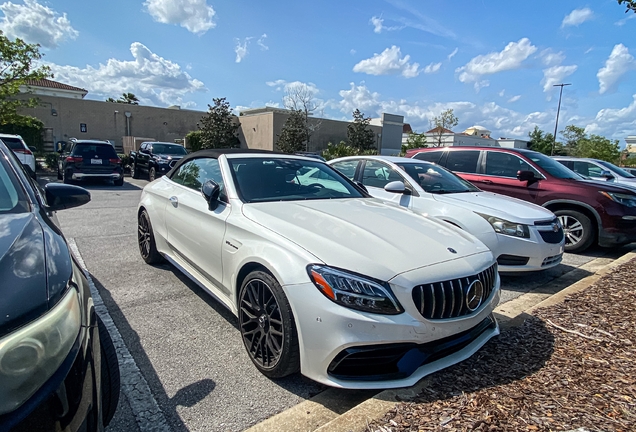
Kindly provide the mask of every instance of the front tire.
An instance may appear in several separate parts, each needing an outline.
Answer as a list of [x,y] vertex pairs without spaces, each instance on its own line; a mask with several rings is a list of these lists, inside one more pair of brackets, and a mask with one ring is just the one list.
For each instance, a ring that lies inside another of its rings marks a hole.
[[131,172],[131,176],[133,179],[137,179],[140,177],[139,172],[136,166],[136,163],[132,163],[130,168]]
[[73,182],[73,181],[70,177],[70,171],[69,173],[68,171],[64,173],[63,178],[63,183],[68,184],[72,184]]
[[260,372],[270,378],[281,378],[299,371],[300,365],[300,357],[297,333],[291,307],[280,284],[270,275],[262,271],[254,271],[247,276],[243,282],[239,296],[239,327],[245,347],[251,360]]
[[153,231],[149,216],[145,209],[141,211],[138,217],[138,243],[141,255],[144,260],[147,264],[154,264],[161,263],[163,259],[162,255],[157,250]]
[[97,323],[100,341],[101,361],[101,382],[102,416],[103,426],[107,427],[114,415],[118,404],[120,392],[120,372],[118,362],[117,353],[109,333],[101,319],[97,315]]
[[583,252],[591,246],[595,239],[594,227],[589,217],[575,210],[558,210],[554,212],[563,227],[565,238],[565,246],[564,248],[566,252],[575,253]]
[[151,182],[155,180],[156,178],[156,169],[155,167],[151,167],[149,171],[149,181]]

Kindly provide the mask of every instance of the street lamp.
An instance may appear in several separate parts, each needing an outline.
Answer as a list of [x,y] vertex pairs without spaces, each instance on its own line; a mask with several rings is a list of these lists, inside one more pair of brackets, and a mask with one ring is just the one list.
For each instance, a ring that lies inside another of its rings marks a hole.
[[557,114],[556,118],[555,127],[553,138],[553,142],[552,146],[551,155],[554,155],[554,151],[556,142],[556,137],[558,126],[558,122],[560,110],[561,100],[562,95],[563,87],[571,85],[570,83],[563,83],[559,84],[552,85],[554,86],[559,86],[560,88],[560,94],[559,98]]

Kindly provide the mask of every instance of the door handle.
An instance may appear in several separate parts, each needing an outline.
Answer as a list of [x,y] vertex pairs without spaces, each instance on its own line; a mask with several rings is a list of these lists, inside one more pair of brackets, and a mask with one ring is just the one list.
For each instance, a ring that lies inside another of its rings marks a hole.
[[490,180],[478,180],[478,182],[487,184],[491,184],[494,183]]
[[175,196],[173,196],[169,198],[169,200],[173,206],[173,207],[177,208],[178,206],[178,198]]

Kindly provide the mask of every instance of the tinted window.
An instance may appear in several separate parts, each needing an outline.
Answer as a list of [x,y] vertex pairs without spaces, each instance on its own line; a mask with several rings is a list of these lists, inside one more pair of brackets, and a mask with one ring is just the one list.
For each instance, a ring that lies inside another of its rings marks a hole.
[[28,211],[28,206],[24,192],[20,186],[17,179],[11,169],[8,161],[3,156],[0,152],[0,214],[15,213],[20,213]]
[[477,151],[449,151],[446,164],[446,168],[452,171],[467,173],[477,173],[477,167],[480,151],[476,150]]
[[339,171],[351,180],[354,180],[355,173],[359,162],[358,160],[348,161],[343,161],[332,164],[331,166]]
[[11,149],[14,150],[24,149],[24,145],[22,141],[21,140],[17,138],[4,137],[0,139]]
[[117,158],[117,154],[112,146],[107,144],[102,145],[98,144],[81,144],[77,143],[72,152],[76,156],[81,156],[87,159],[95,158],[104,159]]
[[553,159],[547,156],[537,152],[527,152],[523,154],[541,168],[548,172],[551,175],[558,178],[567,179],[575,179],[580,180],[582,177]]
[[152,147],[153,153],[157,154],[178,155],[184,155],[187,153],[184,147],[179,145],[165,144],[153,144]]
[[440,194],[449,193],[476,192],[481,191],[470,183],[462,179],[458,176],[438,165],[424,162],[414,163],[397,163],[401,168],[427,192]]
[[540,175],[530,164],[513,154],[501,152],[489,151],[488,150],[486,158],[486,174],[490,175],[503,177],[516,178],[518,171],[532,171],[538,178]]
[[367,160],[364,168],[362,182],[365,186],[380,188],[383,188],[387,184],[394,181],[404,181],[404,178],[393,169],[381,162],[372,160]]
[[443,151],[433,151],[429,152],[422,152],[417,154],[412,158],[416,159],[431,162],[438,163],[439,160],[443,153]]
[[623,177],[630,178],[634,178],[634,176],[629,172],[611,163],[604,161],[598,161],[598,163],[609,170],[613,171]]
[[203,184],[208,180],[212,180],[219,184],[221,192],[219,196],[221,200],[226,201],[225,187],[218,160],[211,158],[199,158],[191,161],[181,166],[172,177],[173,181],[196,191],[200,191]]
[[232,168],[236,187],[243,201],[250,203],[274,201],[309,200],[322,199],[351,198],[359,198],[364,197],[348,180],[328,165],[318,161],[299,159],[277,158],[259,158],[229,158],[228,162]]
[[577,173],[585,176],[594,177],[601,177],[601,172],[604,170],[601,167],[586,161],[572,161],[572,169]]

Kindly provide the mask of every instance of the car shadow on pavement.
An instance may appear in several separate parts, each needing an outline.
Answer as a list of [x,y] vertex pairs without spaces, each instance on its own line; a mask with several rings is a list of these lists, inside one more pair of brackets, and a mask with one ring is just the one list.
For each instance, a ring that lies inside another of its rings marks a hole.
[[532,291],[535,292],[555,293],[577,281],[592,274],[592,272],[573,266],[562,264],[558,266],[541,272],[528,275],[528,273],[508,273],[500,274],[502,288],[509,291],[524,292]]
[[431,376],[431,383],[413,400],[422,403],[426,403],[449,399],[461,394],[502,385],[516,381],[539,371],[551,357],[554,350],[554,336],[540,319],[527,315],[525,321],[520,327],[513,327],[505,330],[497,337],[492,339],[480,350],[467,360],[443,370]]

